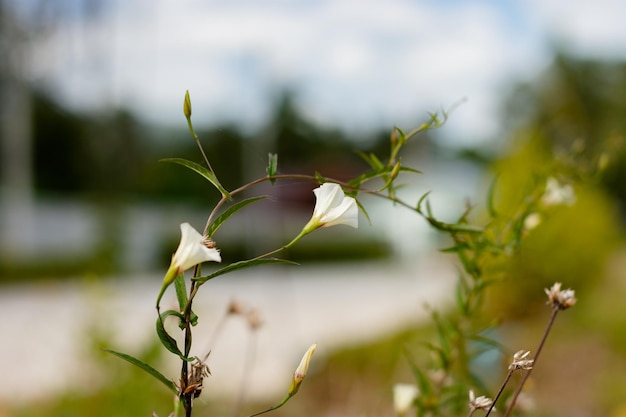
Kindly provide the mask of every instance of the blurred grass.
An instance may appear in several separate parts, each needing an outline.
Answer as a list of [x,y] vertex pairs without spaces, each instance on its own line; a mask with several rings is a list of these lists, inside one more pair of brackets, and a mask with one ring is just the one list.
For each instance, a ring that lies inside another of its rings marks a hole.
[[[613,260],[616,264],[614,274],[607,276],[607,284],[598,286],[593,290],[577,291],[578,305],[560,313],[526,391],[533,397],[537,411],[525,415],[533,416],[601,415],[621,417],[620,410],[624,410],[623,383],[626,367],[626,338],[623,331],[626,314],[626,288],[618,265],[626,261],[626,254]],[[309,374],[298,395],[282,408],[268,415],[283,417],[296,415],[302,417],[392,415],[392,384],[414,382],[404,352],[418,363],[427,363],[429,356],[422,343],[431,340],[435,332],[430,322],[418,327],[412,328],[371,343],[339,349],[323,360],[319,357],[314,358]],[[25,404],[11,409],[9,415],[17,417],[62,416],[149,416],[154,410],[161,417],[167,416],[172,407],[172,394],[141,370],[99,350],[99,346],[107,340],[103,333],[90,342],[96,365],[102,376],[84,390],[70,390],[54,398]],[[488,381],[490,392],[496,392],[511,353],[519,349],[535,349],[549,316],[549,307],[544,308],[506,323],[497,332],[499,339],[509,350],[497,358],[501,371]],[[205,393],[197,402],[196,416],[230,415],[232,399],[203,400]],[[135,354],[150,363],[158,362],[163,349],[155,344]],[[247,415],[275,404],[277,398],[261,403],[245,403],[241,415]]]

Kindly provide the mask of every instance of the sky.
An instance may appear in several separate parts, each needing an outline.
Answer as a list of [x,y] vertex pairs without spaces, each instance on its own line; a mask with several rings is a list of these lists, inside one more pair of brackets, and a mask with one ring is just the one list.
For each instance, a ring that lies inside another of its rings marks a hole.
[[245,130],[259,127],[272,109],[272,101],[287,89],[293,92],[299,109],[312,121],[358,134],[372,128],[402,127],[409,130],[425,120],[427,112],[451,108],[461,101],[444,131],[448,141],[464,145],[478,144],[500,135],[501,101],[514,82],[533,79],[550,65],[555,45],[573,55],[603,59],[626,59],[626,2],[619,0],[510,0],[428,0],[422,1],[400,0],[134,0],[65,0],[56,25],[33,42],[28,74],[33,82],[53,92],[60,101],[72,109],[93,110],[116,106],[128,108],[153,125],[184,126],[182,102],[186,89],[191,92],[195,125],[212,125],[232,121]]

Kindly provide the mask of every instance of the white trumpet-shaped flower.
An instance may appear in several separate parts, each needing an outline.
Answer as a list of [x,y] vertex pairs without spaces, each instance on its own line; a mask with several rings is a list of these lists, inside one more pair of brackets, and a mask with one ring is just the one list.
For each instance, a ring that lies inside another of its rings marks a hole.
[[208,261],[221,262],[221,256],[219,250],[215,248],[215,243],[198,232],[188,223],[183,223],[180,225],[181,233],[181,239],[178,247],[172,258],[172,260],[164,279],[162,288],[157,300],[157,307],[166,288],[173,282],[176,277],[194,266]]
[[207,261],[221,262],[221,256],[219,250],[215,248],[215,243],[198,232],[188,223],[183,223],[180,225],[181,233],[181,241],[172,259],[171,268],[176,268],[176,276],[194,266]]
[[316,198],[316,202],[312,217],[302,230],[299,235],[284,247],[289,247],[306,235],[319,228],[323,228],[341,224],[347,225],[356,228],[358,227],[358,207],[355,199],[345,195],[340,185],[333,183],[325,183],[313,190]]
[[325,183],[313,190],[316,198],[316,203],[312,217],[304,229],[308,232],[312,231],[318,228],[334,226],[340,224],[344,224],[355,228],[358,227],[358,210],[355,198],[345,196],[345,195],[340,185],[333,183]]

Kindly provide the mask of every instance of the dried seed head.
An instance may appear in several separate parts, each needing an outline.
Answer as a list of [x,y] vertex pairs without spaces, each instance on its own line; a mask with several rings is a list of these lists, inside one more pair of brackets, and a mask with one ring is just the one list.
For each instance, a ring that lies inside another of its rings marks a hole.
[[562,310],[569,308],[576,304],[575,292],[571,289],[561,290],[561,283],[557,282],[549,289],[545,289],[545,292],[548,297],[548,304],[549,304]]
[[487,397],[483,396],[475,397],[473,390],[469,390],[469,408],[472,410],[481,409],[487,411],[492,406],[493,400]]
[[513,359],[512,363],[508,367],[509,370],[521,370],[519,369],[527,370],[532,369],[534,363],[534,359],[527,359],[531,351],[520,350],[513,355]]
[[204,236],[201,243],[206,247],[209,249],[213,249],[216,248],[216,244],[215,241],[208,237]]

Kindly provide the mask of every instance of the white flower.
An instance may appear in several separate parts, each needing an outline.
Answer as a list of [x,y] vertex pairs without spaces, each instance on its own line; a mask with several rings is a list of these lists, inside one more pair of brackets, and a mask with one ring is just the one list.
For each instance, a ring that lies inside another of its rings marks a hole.
[[291,242],[283,247],[288,248],[294,244],[304,236],[319,228],[329,227],[340,224],[344,224],[356,228],[358,227],[358,208],[355,198],[345,196],[340,185],[333,183],[325,183],[313,190],[316,197],[316,204],[311,218],[298,235]]
[[180,225],[181,233],[181,241],[172,259],[170,268],[176,268],[176,276],[194,266],[207,261],[221,262],[221,258],[219,250],[215,248],[214,242],[200,234],[188,223],[183,223]]
[[419,389],[415,385],[411,384],[395,384],[393,387],[393,400],[394,408],[396,415],[401,416],[405,415],[409,409],[413,404],[415,400],[419,394]]
[[221,262],[221,258],[219,250],[215,248],[214,242],[196,231],[192,226],[187,223],[180,224],[181,234],[181,239],[178,247],[172,258],[171,264],[167,271],[163,281],[162,287],[158,296],[156,304],[158,308],[161,299],[166,289],[176,278],[180,274],[194,266],[207,261]]
[[296,394],[302,382],[305,378],[307,374],[310,361],[317,347],[317,344],[312,344],[308,349],[303,356],[299,364],[294,373],[291,386],[289,391],[288,396],[292,396]]
[[560,184],[558,180],[553,177],[548,177],[545,191],[541,199],[542,203],[546,206],[551,206],[564,204],[567,205],[572,205],[576,199],[573,187],[569,184]]
[[313,190],[316,197],[316,203],[312,217],[304,229],[307,233],[318,228],[328,227],[340,224],[344,224],[356,228],[358,227],[358,210],[355,198],[345,196],[340,185],[333,183],[325,183]]
[[525,217],[523,224],[523,230],[527,232],[536,228],[541,222],[542,221],[541,216],[539,213],[531,213]]

